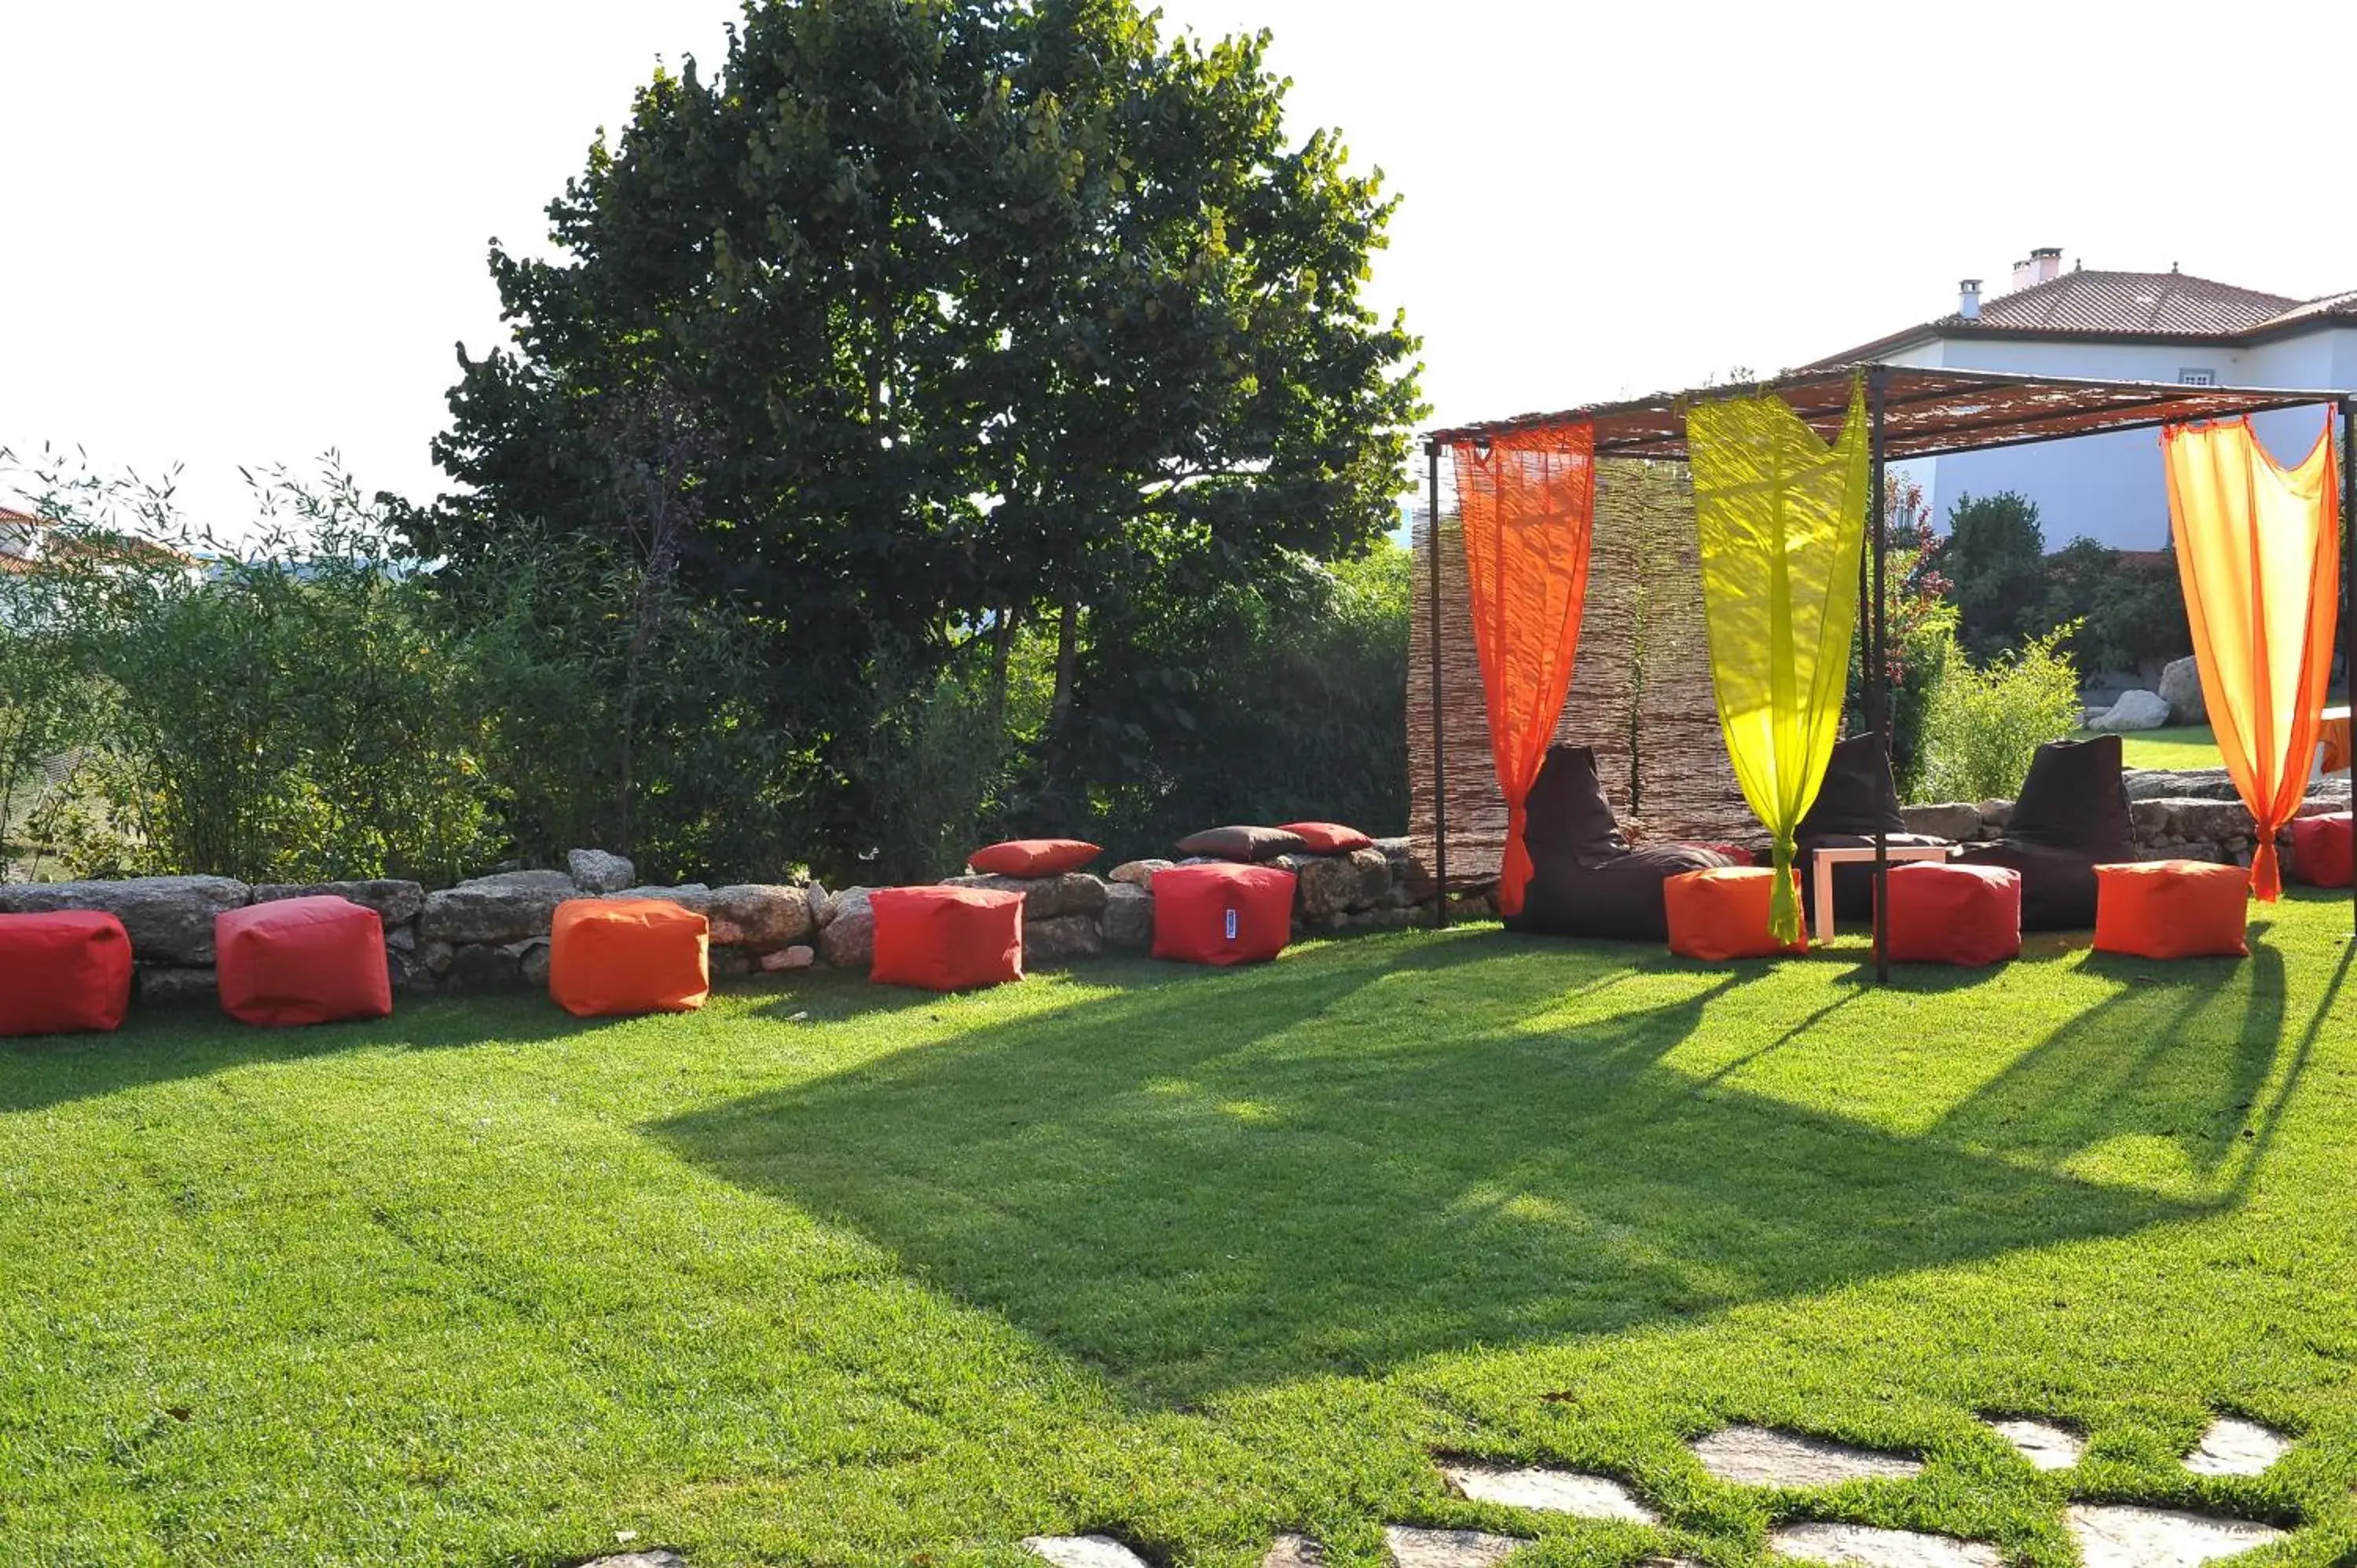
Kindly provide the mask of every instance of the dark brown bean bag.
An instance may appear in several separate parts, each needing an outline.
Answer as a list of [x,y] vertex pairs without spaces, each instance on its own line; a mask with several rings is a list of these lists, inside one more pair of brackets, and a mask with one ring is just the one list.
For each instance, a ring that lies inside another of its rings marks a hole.
[[1266,826],[1232,825],[1200,831],[1179,841],[1176,847],[1180,855],[1249,864],[1271,860],[1282,854],[1301,853],[1308,847],[1299,833]]
[[[1951,841],[1907,832],[1888,756],[1878,735],[1869,732],[1837,741],[1817,798],[1795,832],[1804,907],[1811,920],[1815,918],[1813,852],[1819,848],[1871,847],[1878,825],[1890,846],[1937,846]],[[1836,865],[1832,872],[1835,915],[1841,920],[1871,921],[1874,903],[1873,866],[1861,864]]]
[[2004,836],[1994,842],[1964,846],[1958,858],[1963,864],[2007,867],[2020,873],[2023,931],[2092,930],[2095,921],[2097,892],[2094,865],[2135,861],[2129,809],[2124,788],[2120,736],[2107,734],[2083,741],[2056,741],[2040,746],[2034,757]]
[[1631,849],[1601,789],[1591,747],[1560,745],[1551,747],[1528,800],[1524,839],[1534,867],[1521,913],[1503,921],[1510,929],[1549,935],[1662,943],[1668,939],[1662,885],[1671,875],[1733,864],[1726,855],[1693,846],[1672,844]]

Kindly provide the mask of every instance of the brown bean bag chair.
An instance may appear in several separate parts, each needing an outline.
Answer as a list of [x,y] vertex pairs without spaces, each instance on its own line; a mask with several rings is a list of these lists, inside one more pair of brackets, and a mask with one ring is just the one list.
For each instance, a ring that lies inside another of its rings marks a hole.
[[2124,786],[2120,736],[2107,734],[2083,741],[2059,741],[2041,746],[2033,757],[2004,837],[1962,848],[1959,864],[2007,867],[2020,873],[2023,931],[2084,930],[2095,927],[2097,904],[2096,865],[2136,861],[2129,811]]
[[[1797,864],[1807,918],[1815,919],[1814,850],[1831,847],[1871,847],[1878,825],[1891,846],[1936,846],[1951,841],[1907,832],[1893,776],[1880,736],[1869,732],[1837,741],[1817,797],[1796,831]],[[1835,916],[1842,920],[1866,922],[1873,918],[1874,886],[1871,864],[1835,865],[1833,875]]]
[[1633,849],[1627,843],[1601,789],[1591,746],[1558,745],[1550,748],[1529,798],[1524,839],[1534,867],[1520,914],[1504,918],[1507,929],[1538,934],[1659,943],[1667,941],[1668,931],[1662,884],[1671,876],[1736,864],[1726,855],[1691,845],[1663,844]]

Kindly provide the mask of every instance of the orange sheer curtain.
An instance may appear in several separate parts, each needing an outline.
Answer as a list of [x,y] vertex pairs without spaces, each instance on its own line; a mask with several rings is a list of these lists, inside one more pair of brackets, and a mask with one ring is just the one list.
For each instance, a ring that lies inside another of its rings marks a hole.
[[2337,475],[2329,415],[2325,433],[2305,461],[2288,470],[2278,466],[2260,445],[2247,419],[2166,428],[2162,439],[2176,547],[2205,703],[2227,770],[2257,823],[2251,885],[2257,898],[2272,902],[2281,891],[2275,839],[2300,808],[2319,733],[2332,649],[2340,560]]
[[1506,433],[1486,443],[1458,442],[1452,447],[1469,570],[1469,600],[1484,686],[1494,765],[1510,811],[1499,892],[1500,913],[1519,914],[1532,865],[1524,842],[1526,801],[1551,740],[1571,682],[1586,591],[1594,510],[1593,427],[1583,424]]

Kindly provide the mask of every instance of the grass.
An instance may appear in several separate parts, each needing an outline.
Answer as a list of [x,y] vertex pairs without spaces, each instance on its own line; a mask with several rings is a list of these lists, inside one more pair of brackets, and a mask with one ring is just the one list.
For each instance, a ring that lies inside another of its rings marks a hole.
[[[587,1026],[528,997],[420,1002],[377,1026],[249,1032],[198,1012],[142,1017],[115,1037],[0,1048],[0,1537],[25,1563],[568,1563],[632,1541],[680,1547],[694,1563],[1019,1564],[1023,1534],[1103,1529],[1166,1563],[1247,1568],[1281,1528],[1306,1529],[1364,1568],[1387,1521],[1487,1528],[1532,1538],[1514,1568],[1629,1563],[1673,1551],[1726,1568],[1759,1559],[1771,1520],[1813,1516],[1947,1530],[1998,1543],[2014,1564],[2066,1568],[2068,1498],[2220,1508],[2298,1528],[2254,1566],[2357,1559],[2357,1012],[2346,983],[2348,902],[2305,896],[2259,913],[2249,960],[2158,965],[2103,958],[2058,941],[1994,972],[1907,971],[1885,991],[1864,986],[1855,940],[1807,960],[1720,969],[1478,929],[1311,944],[1257,972],[1211,972],[1116,961],[975,996],[932,999],[827,976],[722,994],[702,1015]],[[1681,1444],[1738,1419],[1920,1452],[1921,1477],[1775,1494],[1713,1482]],[[1660,1529],[1529,1514],[1448,1497],[1433,1456],[1458,1452],[1623,1476],[1662,1510]],[[2259,1479],[2196,1478],[2177,1463],[2215,1412],[2240,1412],[2299,1434],[2295,1452]],[[2079,1426],[2093,1446],[2075,1474],[2037,1473],[1975,1423],[1982,1412],[2045,1414]]]
[[[2125,768],[2175,770],[2214,768],[2223,767],[2212,727],[2204,725],[2173,727],[2122,734]],[[2073,734],[2072,739],[2089,739],[2093,732],[2081,731]]]

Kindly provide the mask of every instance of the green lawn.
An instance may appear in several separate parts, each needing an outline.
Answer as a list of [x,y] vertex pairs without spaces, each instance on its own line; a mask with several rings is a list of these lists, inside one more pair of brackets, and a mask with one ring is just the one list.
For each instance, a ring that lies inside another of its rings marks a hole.
[[[2124,766],[2130,768],[2180,770],[2220,768],[2223,766],[2211,726],[2179,726],[2122,735]],[[2088,739],[2093,732],[2080,731],[2072,738]]]
[[[721,995],[702,1015],[584,1026],[533,997],[414,1003],[381,1026],[259,1033],[199,1014],[145,1017],[113,1038],[0,1048],[0,1531],[13,1563],[565,1563],[633,1541],[681,1547],[693,1563],[1018,1564],[1025,1533],[1108,1530],[1163,1563],[1247,1568],[1281,1528],[1307,1529],[1344,1565],[1377,1563],[1384,1522],[1479,1526],[1534,1539],[1513,1567],[1620,1564],[1674,1551],[1725,1567],[1758,1558],[1770,1520],[1811,1516],[1943,1530],[1998,1543],[2013,1564],[2072,1564],[2061,1510],[2074,1498],[2216,1507],[2299,1529],[2252,1566],[2357,1558],[2357,1014],[2345,982],[2349,904],[2307,895],[2258,915],[2250,960],[2163,965],[2098,958],[2058,941],[1998,972],[1908,971],[1887,991],[1862,986],[1857,942],[1807,960],[1723,969],[1470,929],[1309,945],[1252,972],[1109,961],[987,994],[937,999],[821,977]],[[1713,1482],[1681,1442],[1739,1419],[1920,1452],[1921,1477],[1780,1494]],[[1558,1463],[1628,1477],[1663,1514],[1663,1528],[1587,1522],[1452,1499],[1433,1463],[1443,1453]],[[2177,1464],[2215,1412],[2245,1412],[2301,1438],[2262,1478],[2201,1479]],[[2038,1473],[1975,1423],[1983,1412],[2057,1416],[2093,1441],[2077,1472]]]

